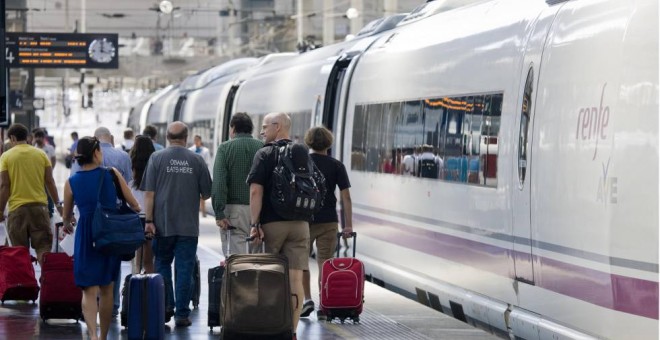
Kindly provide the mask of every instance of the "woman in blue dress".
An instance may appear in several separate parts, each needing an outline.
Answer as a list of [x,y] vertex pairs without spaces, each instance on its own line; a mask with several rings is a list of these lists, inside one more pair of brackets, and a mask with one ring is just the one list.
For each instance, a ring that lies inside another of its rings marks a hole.
[[[64,190],[64,203],[63,220],[65,227],[65,232],[73,232],[73,205],[77,205],[80,212],[77,230],[75,235],[74,258],[74,276],[76,284],[83,289],[82,308],[90,339],[97,340],[97,314],[99,315],[101,332],[100,340],[107,339],[113,306],[113,274],[117,272],[121,262],[120,257],[104,255],[94,249],[91,228],[94,213],[99,197],[103,206],[111,206],[116,204],[117,194],[111,171],[115,173],[126,201],[132,209],[139,211],[140,207],[123,178],[115,168],[106,169],[100,166],[103,162],[103,156],[98,139],[91,137],[84,137],[78,140],[76,160],[81,167],[80,171],[76,173],[67,180]],[[97,295],[101,299],[97,305]],[[101,187],[99,196],[99,182]]]

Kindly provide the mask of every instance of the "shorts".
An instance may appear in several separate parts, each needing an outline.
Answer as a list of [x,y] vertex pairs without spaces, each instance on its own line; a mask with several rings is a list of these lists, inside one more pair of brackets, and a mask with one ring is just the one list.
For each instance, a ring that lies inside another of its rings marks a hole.
[[316,257],[320,272],[323,262],[328,259],[332,258],[336,252],[337,242],[338,222],[326,223],[310,224],[309,228],[310,230],[310,239],[309,246],[311,250],[313,241],[316,241],[317,252]]
[[29,203],[18,207],[9,213],[7,223],[8,234],[13,246],[31,246],[39,254],[50,251],[53,243],[53,235],[50,226],[50,219],[47,205],[39,203]]
[[269,223],[262,225],[265,239],[265,248],[267,253],[281,254],[287,257],[289,264],[289,269],[302,270],[308,270],[309,238],[309,224],[305,221],[280,221]]

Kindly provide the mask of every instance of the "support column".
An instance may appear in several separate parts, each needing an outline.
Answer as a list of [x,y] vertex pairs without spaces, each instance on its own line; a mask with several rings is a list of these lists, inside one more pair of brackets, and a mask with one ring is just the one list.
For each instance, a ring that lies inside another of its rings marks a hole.
[[[2,55],[0,59],[0,73],[1,71],[0,80],[0,125],[5,126],[9,126],[9,121],[10,111],[8,105],[9,70],[6,64],[5,53],[5,0],[0,0],[0,9],[1,13],[0,22],[0,51],[2,51]],[[0,140],[1,144],[4,140],[4,130]]]
[[387,17],[391,16],[398,13],[398,0],[384,0],[384,16]]
[[304,39],[303,32],[303,19],[304,21],[303,12],[303,0],[297,0],[297,17],[296,15],[297,21],[297,43],[302,43]]
[[333,0],[323,0],[323,11],[322,9],[323,17],[323,46],[327,46],[333,44],[335,41],[335,17],[334,13]]

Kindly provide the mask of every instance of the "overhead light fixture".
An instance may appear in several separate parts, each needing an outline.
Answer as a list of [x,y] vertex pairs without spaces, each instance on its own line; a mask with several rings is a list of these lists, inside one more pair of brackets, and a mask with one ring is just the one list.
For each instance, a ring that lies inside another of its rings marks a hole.
[[171,13],[173,9],[173,3],[167,0],[164,0],[160,2],[159,7],[160,11],[166,14],[170,14]]
[[359,13],[357,9],[352,7],[346,11],[346,17],[349,19],[354,19],[358,17],[359,15]]

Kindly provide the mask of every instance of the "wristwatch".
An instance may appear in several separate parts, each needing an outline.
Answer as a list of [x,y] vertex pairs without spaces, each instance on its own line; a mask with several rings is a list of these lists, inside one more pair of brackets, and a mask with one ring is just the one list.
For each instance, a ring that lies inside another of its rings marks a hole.
[[63,207],[63,202],[61,201],[59,201],[55,203],[55,206],[58,207]]
[[145,220],[145,224],[149,223],[153,223],[153,220]]
[[249,226],[252,228],[256,228],[256,229],[260,228],[261,224],[259,223],[254,223]]

